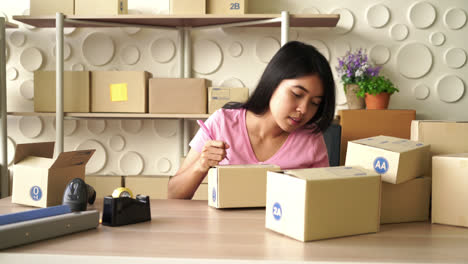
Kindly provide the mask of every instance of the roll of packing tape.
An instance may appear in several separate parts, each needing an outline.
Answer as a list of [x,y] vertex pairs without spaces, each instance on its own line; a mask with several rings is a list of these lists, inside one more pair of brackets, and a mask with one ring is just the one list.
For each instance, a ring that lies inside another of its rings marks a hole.
[[133,195],[131,190],[127,188],[123,187],[118,187],[120,188],[117,188],[113,191],[112,196],[113,198],[126,197],[133,198]]

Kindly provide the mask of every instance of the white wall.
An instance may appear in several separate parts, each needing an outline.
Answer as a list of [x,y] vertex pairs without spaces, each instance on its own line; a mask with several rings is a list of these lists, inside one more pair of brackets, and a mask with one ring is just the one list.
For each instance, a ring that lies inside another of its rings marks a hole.
[[[329,60],[333,68],[347,49],[367,48],[372,58],[383,65],[382,73],[390,78],[400,89],[400,93],[393,95],[389,107],[397,109],[416,109],[418,118],[431,119],[468,120],[468,98],[465,94],[468,76],[467,58],[468,14],[468,0],[428,1],[406,1],[402,0],[384,1],[359,0],[345,1],[332,0],[324,1],[298,0],[249,0],[250,13],[280,13],[283,9],[295,13],[341,13],[341,19],[336,29],[293,28],[290,33],[290,38],[316,45]],[[88,165],[88,173],[124,175],[132,174],[161,175],[171,175],[175,173],[177,161],[176,153],[178,141],[177,120],[112,120],[65,120],[65,151],[80,148],[96,148],[97,152]],[[65,62],[65,69],[106,70],[147,70],[157,77],[178,77],[177,36],[175,32],[149,29],[133,30],[97,28],[80,28],[67,33],[65,41],[71,53]],[[193,33],[193,68],[195,77],[205,77],[211,79],[214,85],[242,85],[253,89],[267,62],[280,46],[280,28],[228,28]],[[54,44],[55,40],[54,29],[33,29],[21,24],[19,29],[7,30],[7,79],[8,111],[33,111],[33,100],[32,69],[55,70]],[[54,118],[9,116],[8,121],[8,154],[11,162],[16,143],[55,140]],[[129,0],[130,13],[157,14],[168,14],[168,1]],[[12,23],[12,15],[28,14],[29,0],[0,0],[0,9]],[[337,109],[346,109],[346,102],[341,83],[337,80]],[[102,41],[92,41],[96,37],[108,40],[109,45]],[[106,62],[101,66],[92,65],[100,61]]]

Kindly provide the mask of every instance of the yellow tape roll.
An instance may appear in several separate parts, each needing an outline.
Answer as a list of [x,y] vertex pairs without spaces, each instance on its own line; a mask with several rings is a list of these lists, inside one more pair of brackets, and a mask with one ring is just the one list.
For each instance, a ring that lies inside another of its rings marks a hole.
[[114,198],[124,197],[128,197],[133,198],[133,195],[131,190],[127,188],[123,187],[118,187],[120,188],[117,188],[113,191],[112,196]]

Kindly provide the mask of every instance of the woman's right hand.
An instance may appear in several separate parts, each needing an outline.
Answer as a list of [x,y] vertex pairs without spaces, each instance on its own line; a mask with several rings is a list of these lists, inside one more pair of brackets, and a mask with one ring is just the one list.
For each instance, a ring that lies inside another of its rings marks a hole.
[[208,140],[205,144],[203,148],[198,162],[200,167],[202,171],[208,171],[210,167],[213,167],[219,164],[226,156],[226,151],[230,146],[226,143],[222,141],[212,140]]

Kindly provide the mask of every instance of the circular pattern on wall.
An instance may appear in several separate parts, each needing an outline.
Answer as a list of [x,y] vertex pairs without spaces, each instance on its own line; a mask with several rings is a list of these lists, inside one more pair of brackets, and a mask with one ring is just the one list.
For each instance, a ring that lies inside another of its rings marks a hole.
[[24,98],[28,100],[33,100],[34,96],[34,84],[33,80],[26,80],[28,81],[24,81],[20,86],[20,93],[22,96]]
[[429,27],[435,22],[436,16],[436,11],[434,7],[429,2],[423,1],[421,2],[416,3],[410,7],[408,15],[409,21],[417,28],[424,29]]
[[213,73],[218,70],[222,63],[223,59],[223,55],[221,49],[217,43],[213,41],[205,39],[200,40],[196,40],[193,45],[193,69],[196,73],[205,74],[209,74]]
[[15,31],[10,34],[10,40],[11,44],[17,47],[19,47],[23,46],[26,41],[26,36],[23,32],[19,31]]
[[338,56],[344,56],[347,52],[351,50],[351,46],[349,42],[342,39],[340,40],[335,41],[335,54]]
[[158,170],[163,173],[166,173],[170,171],[172,167],[172,164],[169,159],[165,158],[162,158],[158,160],[157,165]]
[[123,175],[140,175],[143,170],[144,166],[144,162],[142,158],[138,153],[131,151],[122,155],[118,163],[119,163],[119,167]]
[[241,56],[243,51],[243,47],[241,43],[236,41],[231,43],[228,49],[229,53],[232,57],[237,57]]
[[43,57],[41,51],[36,48],[28,48],[23,51],[20,56],[20,62],[23,67],[28,71],[32,72],[38,70],[42,65],[43,61]]
[[390,58],[390,50],[386,47],[382,45],[376,45],[370,49],[369,54],[370,58],[375,64],[380,65],[387,63]]
[[313,46],[329,61],[330,57],[330,53],[328,48],[327,46],[323,41],[319,40],[305,40],[304,42]]
[[394,24],[390,29],[390,35],[392,39],[399,41],[406,39],[409,33],[409,30],[407,26],[403,24]]
[[224,80],[220,83],[220,86],[225,87],[245,87],[244,83],[239,79],[234,77],[230,77]]
[[[68,60],[70,58],[71,54],[71,47],[68,43],[64,43],[63,49],[64,59],[64,60]],[[56,46],[55,44],[52,50],[52,56],[55,57],[56,55]]]
[[8,158],[7,163],[8,161],[8,165],[12,165],[12,164],[14,160],[15,153],[16,147],[16,145],[13,139],[9,137],[7,137],[7,152]]
[[85,69],[84,65],[80,63],[76,63],[72,65],[71,68],[72,71],[84,71]]
[[88,35],[83,42],[82,49],[83,55],[87,61],[91,64],[95,66],[101,66],[106,64],[111,61],[114,55],[114,51],[115,47],[112,39],[103,33],[96,32]]
[[366,16],[367,21],[370,26],[376,28],[380,28],[384,26],[389,22],[390,18],[390,12],[389,10],[386,6],[381,4],[377,4],[367,9]]
[[349,32],[353,29],[355,21],[354,18],[353,14],[350,10],[343,8],[339,9],[336,9],[330,12],[332,14],[340,14],[340,18],[336,26],[332,29],[334,33],[341,34],[345,34]]
[[18,72],[16,68],[12,67],[9,67],[6,72],[7,79],[10,81],[12,81],[16,80],[18,76]]
[[466,64],[467,58],[466,52],[463,49],[459,48],[452,48],[448,50],[447,50],[444,56],[445,63],[451,68],[457,69],[460,68]]
[[138,62],[138,61],[140,58],[140,53],[139,49],[135,46],[128,46],[124,48],[123,48],[121,52],[120,57],[122,61],[123,62],[128,65],[133,65]]
[[43,123],[41,118],[40,117],[32,116],[24,116],[20,118],[18,125],[19,130],[25,137],[30,138],[35,138],[39,136],[43,130]]
[[442,45],[445,41],[445,35],[441,32],[433,32],[429,37],[429,41],[432,45],[437,46],[438,46]]
[[128,119],[126,120],[121,120],[121,129],[128,133],[133,134],[138,134],[141,130],[143,126],[143,120],[139,120],[135,119],[136,120]]
[[166,119],[158,119],[153,121],[153,126],[155,133],[161,137],[166,138],[170,138],[176,135],[177,133],[177,122],[174,121],[176,120]]
[[444,16],[444,22],[445,24],[448,28],[456,30],[461,28],[466,24],[467,20],[467,16],[464,10],[460,8],[452,8],[447,11]]
[[[70,136],[76,131],[78,124],[77,120],[72,120],[67,119],[63,120],[64,131],[64,135],[66,136]],[[55,132],[56,130],[56,119],[54,118],[52,122],[52,125]]]
[[256,55],[259,60],[264,63],[268,63],[275,54],[280,48],[280,43],[278,40],[273,37],[263,37],[258,40],[256,44]]
[[420,100],[424,100],[425,99],[429,96],[430,92],[430,90],[426,85],[422,84],[418,84],[418,85],[414,87],[413,92],[414,95],[416,99]]
[[175,55],[176,51],[176,47],[173,41],[169,39],[155,39],[150,46],[150,52],[152,57],[154,61],[161,63],[166,63],[173,59]]
[[126,143],[125,139],[120,135],[115,135],[111,137],[110,137],[109,141],[109,145],[112,150],[118,152],[122,151],[125,147]]
[[448,103],[452,103],[457,101],[461,99],[463,95],[465,90],[463,81],[458,77],[454,75],[446,75],[439,80],[436,86],[438,96],[440,100]]
[[103,145],[102,144],[95,140],[86,140],[78,145],[75,150],[82,150],[95,149],[94,153],[88,162],[86,166],[86,175],[94,174],[102,170],[104,167],[107,161],[107,154],[105,149]]
[[105,130],[106,126],[106,121],[104,120],[87,120],[87,127],[90,132],[96,135],[98,135],[102,133]]
[[419,43],[412,43],[403,46],[399,51],[397,55],[397,67],[402,75],[408,78],[414,79],[423,77],[425,75],[429,72],[432,66],[433,60],[431,51],[424,45]]

